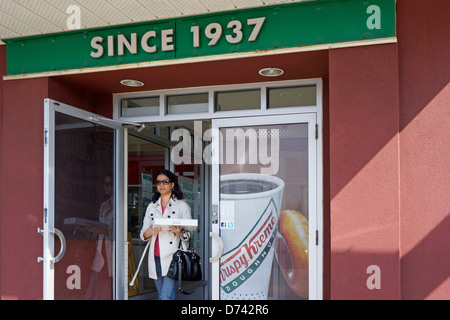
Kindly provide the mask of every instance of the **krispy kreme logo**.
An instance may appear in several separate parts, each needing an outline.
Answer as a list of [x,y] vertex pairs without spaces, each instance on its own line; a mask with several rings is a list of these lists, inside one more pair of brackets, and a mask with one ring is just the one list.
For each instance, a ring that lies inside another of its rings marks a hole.
[[[252,276],[266,258],[269,252],[272,247],[275,235],[277,219],[276,214],[277,212],[272,199],[269,205],[256,224],[238,247],[227,254],[220,265],[220,273],[221,287],[226,293],[230,293],[236,289]],[[270,212],[267,216],[266,212]]]

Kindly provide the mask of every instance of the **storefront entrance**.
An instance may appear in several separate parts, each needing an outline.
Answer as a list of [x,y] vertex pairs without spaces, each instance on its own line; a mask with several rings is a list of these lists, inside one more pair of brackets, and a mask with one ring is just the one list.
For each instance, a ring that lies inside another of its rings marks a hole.
[[[192,237],[192,245],[203,260],[203,281],[183,283],[183,287],[193,292],[190,296],[178,295],[176,299],[233,299],[320,299],[322,295],[322,244],[321,129],[321,82],[267,84],[243,88],[225,88],[206,94],[207,101],[192,92],[176,92],[166,96],[159,92],[118,97],[114,119],[108,119],[50,100],[46,101],[45,190],[44,229],[40,231],[44,236],[44,299],[157,299],[154,281],[148,278],[147,258],[142,265],[137,279],[132,287],[128,284],[136,269],[144,247],[139,235],[146,208],[155,189],[155,173],[166,167],[175,173],[198,226]],[[261,109],[255,111],[250,103],[259,94]],[[213,110],[220,103],[223,113]],[[302,103],[301,96],[310,100]]]

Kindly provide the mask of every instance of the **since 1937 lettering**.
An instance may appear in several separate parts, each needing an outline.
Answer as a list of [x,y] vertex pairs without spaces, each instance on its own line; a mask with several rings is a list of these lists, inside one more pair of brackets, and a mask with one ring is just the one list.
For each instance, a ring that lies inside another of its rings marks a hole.
[[[101,36],[95,36],[90,40],[91,48],[90,57],[97,59],[102,58],[106,53],[108,57],[123,56],[127,54],[136,55],[140,52],[144,52],[144,54],[155,54],[159,52],[167,52],[176,50],[175,34],[176,28],[169,28],[158,31],[150,30],[140,36],[136,31],[128,34],[124,34]],[[193,48],[200,48],[203,35],[209,40],[208,47],[215,46],[225,33],[225,40],[230,44],[237,44],[242,42],[246,38],[248,42],[253,42],[257,40],[266,19],[266,17],[246,19],[246,26],[251,28],[246,36],[244,30],[244,26],[242,22],[238,20],[233,20],[227,23],[225,32],[221,24],[216,22],[209,23],[202,31],[199,25],[192,26],[190,30],[192,34],[192,44]]]

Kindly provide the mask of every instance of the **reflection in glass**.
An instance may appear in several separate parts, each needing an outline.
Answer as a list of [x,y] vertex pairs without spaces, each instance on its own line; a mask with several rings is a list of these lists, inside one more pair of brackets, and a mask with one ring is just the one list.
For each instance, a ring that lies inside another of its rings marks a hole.
[[[55,265],[55,299],[112,299],[113,287],[113,267],[115,219],[114,196],[114,130],[107,128],[63,114],[56,113],[55,125],[55,227],[62,231],[66,239],[66,251],[62,260]],[[68,282],[69,275],[66,270],[71,270],[73,275]],[[56,245],[55,251],[59,250]]]
[[268,89],[268,108],[281,108],[286,107],[309,106],[315,106],[317,103],[317,99],[316,95],[317,93],[317,89],[315,85],[308,86],[285,87],[279,88],[272,88]]
[[159,115],[160,104],[160,100],[159,96],[155,97],[149,97],[139,98],[123,99],[121,102],[121,117],[138,116],[144,116]]
[[258,88],[257,90],[230,91],[228,92],[216,92],[216,111],[228,111],[235,110],[256,109],[260,109],[261,105],[261,92]]
[[193,94],[181,95],[167,96],[167,114],[197,113],[204,112],[208,112],[208,93],[202,93],[198,94]]

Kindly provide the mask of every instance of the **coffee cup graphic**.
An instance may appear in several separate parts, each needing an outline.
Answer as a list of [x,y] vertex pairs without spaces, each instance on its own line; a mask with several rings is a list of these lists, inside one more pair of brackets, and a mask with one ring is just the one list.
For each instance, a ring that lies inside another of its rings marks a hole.
[[224,253],[221,258],[220,265],[220,284],[221,300],[263,300],[267,299],[274,253],[274,243],[277,232],[277,223],[283,195],[284,183],[280,178],[263,174],[245,173],[221,175],[220,186],[220,195],[221,237],[224,244]]

